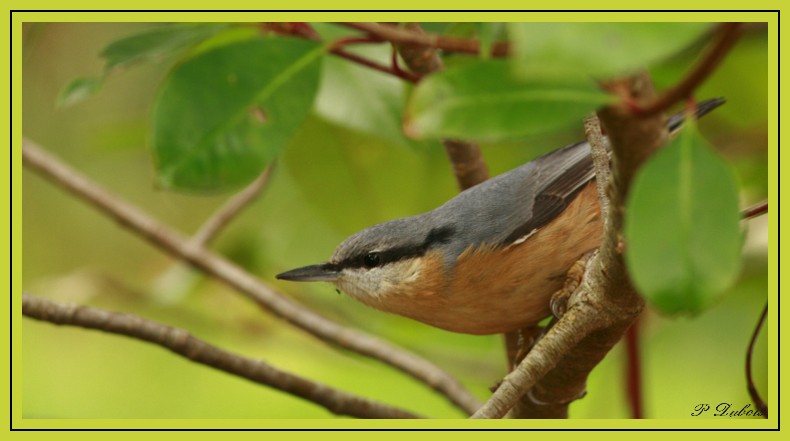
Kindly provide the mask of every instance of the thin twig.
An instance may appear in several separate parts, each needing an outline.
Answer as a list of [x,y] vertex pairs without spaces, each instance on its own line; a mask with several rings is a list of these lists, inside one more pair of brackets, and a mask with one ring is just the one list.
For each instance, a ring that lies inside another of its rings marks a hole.
[[248,358],[225,350],[198,339],[184,330],[155,322],[127,313],[118,313],[82,305],[65,304],[23,293],[22,304],[22,314],[28,317],[60,325],[77,326],[130,337],[161,346],[190,360],[305,399],[324,407],[334,414],[365,418],[420,418],[413,413],[339,390],[330,387],[276,368],[260,360]]
[[[371,23],[361,23],[343,22],[337,24],[365,32],[370,35],[393,43],[419,45],[452,52],[466,53],[476,55],[480,53],[480,42],[476,40],[457,38],[417,32],[391,25]],[[497,57],[507,56],[511,50],[508,42],[497,42],[492,45],[491,55]]]
[[[342,48],[352,43],[372,43],[384,41],[374,36],[369,37],[346,37],[333,42],[330,46],[329,52],[344,59],[380,72],[392,75],[415,84],[420,77],[410,72],[406,72],[374,61],[348,51]],[[264,30],[286,35],[318,41],[320,40],[320,36],[309,24],[300,22],[279,22],[275,23],[261,23],[260,27]]]
[[452,139],[443,139],[442,142],[452,165],[454,175],[456,179],[459,189],[464,190],[480,183],[488,179],[488,167],[482,154],[482,152],[477,144],[467,141]]
[[382,43],[384,41],[381,39],[376,37],[370,36],[358,37],[360,36],[351,36],[338,39],[332,43],[332,48],[339,48],[351,45],[360,44]]
[[389,74],[410,82],[415,83],[419,81],[420,77],[411,72],[405,71],[381,64],[363,57],[347,51],[341,48],[330,49],[330,53],[363,66],[385,73]]
[[723,23],[716,42],[699,63],[678,83],[650,102],[642,105],[635,105],[631,107],[638,115],[647,117],[658,114],[666,110],[674,104],[691,96],[696,88],[712,73],[729,52],[742,33],[742,23]]
[[757,204],[742,211],[741,215],[742,215],[743,219],[749,219],[757,217],[766,214],[768,211],[768,204],[767,200]]
[[24,139],[22,153],[24,165],[41,174],[96,208],[151,244],[176,257],[184,260],[237,290],[259,305],[279,317],[324,341],[378,360],[397,368],[435,389],[464,411],[471,413],[478,407],[478,400],[449,374],[426,360],[373,336],[339,325],[311,310],[280,294],[228,260],[192,243],[180,233],[169,228],[119,197],[108,192],[56,158],[42,150],[29,140]]
[[766,402],[761,397],[755,386],[752,371],[751,362],[755,344],[760,331],[766,318],[768,305],[766,304],[759,319],[749,343],[747,351],[746,364],[746,374],[749,394],[756,407],[763,415],[766,419],[768,416],[768,407]]
[[244,189],[231,198],[206,221],[192,238],[192,241],[198,246],[206,246],[212,241],[225,225],[251,203],[260,193],[264,189],[270,178],[275,164],[271,162],[255,180]]

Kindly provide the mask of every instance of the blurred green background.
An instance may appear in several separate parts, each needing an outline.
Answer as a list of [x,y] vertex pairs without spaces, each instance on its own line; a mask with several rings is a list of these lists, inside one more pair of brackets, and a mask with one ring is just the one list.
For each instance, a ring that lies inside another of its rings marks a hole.
[[[313,112],[286,149],[264,194],[223,232],[213,247],[289,296],[339,322],[378,335],[418,353],[459,377],[481,400],[506,371],[501,336],[470,336],[450,333],[367,308],[323,284],[289,284],[274,280],[274,273],[325,260],[346,236],[371,224],[428,210],[451,198],[458,190],[440,144],[408,141],[400,133],[397,118],[407,91],[398,80],[334,59],[326,59],[323,68],[321,88]],[[128,312],[185,329],[207,341],[329,385],[435,417],[462,418],[461,413],[422,385],[379,363],[333,349],[266,314],[233,291],[173,261],[111,221],[27,170],[23,171],[23,287],[26,292],[54,299]],[[156,25],[125,23],[41,23],[24,25],[23,133],[100,184],[189,235],[230,195],[202,196],[173,193],[155,189],[150,152],[146,148],[151,105],[169,64],[143,65],[111,75],[98,95],[70,108],[55,108],[58,92],[74,77],[101,73],[100,50],[113,40]],[[324,418],[333,416],[318,406],[185,360],[159,348],[122,337],[26,320],[22,324],[22,410],[24,418]],[[743,369],[747,343],[767,296],[767,221],[764,216],[746,223],[745,264],[738,284],[713,308],[694,318],[664,318],[648,311],[641,323],[646,416],[656,418],[687,418],[696,404],[730,402],[737,408],[749,403]],[[735,168],[741,183],[743,207],[767,198],[767,48],[765,27],[753,26],[696,97],[725,96],[729,103],[700,122],[701,130]],[[623,350],[619,345],[591,375],[587,396],[570,407],[574,418],[628,418],[625,399]],[[537,155],[582,138],[581,123],[577,130],[482,147],[493,176],[512,168]],[[696,51],[670,59],[652,72],[659,87],[670,85],[686,71]],[[766,337],[763,331],[754,355],[757,386],[767,400]],[[387,60],[387,48],[374,48],[367,55]]]

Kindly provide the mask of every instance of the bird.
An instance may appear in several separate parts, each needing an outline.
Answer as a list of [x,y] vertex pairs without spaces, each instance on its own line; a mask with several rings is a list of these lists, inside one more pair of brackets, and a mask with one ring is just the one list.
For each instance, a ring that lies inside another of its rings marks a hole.
[[[378,224],[355,233],[342,242],[326,262],[298,268],[275,275],[277,279],[302,282],[328,282],[355,299],[376,309],[397,314],[452,332],[483,335],[516,331],[536,324],[551,315],[550,301],[553,294],[563,287],[567,270],[582,256],[600,245],[604,232],[589,143],[582,141],[558,149],[465,190],[431,211]],[[724,98],[714,98],[699,103],[695,110],[697,119],[724,103]],[[675,132],[683,125],[685,111],[667,119],[668,131]]]

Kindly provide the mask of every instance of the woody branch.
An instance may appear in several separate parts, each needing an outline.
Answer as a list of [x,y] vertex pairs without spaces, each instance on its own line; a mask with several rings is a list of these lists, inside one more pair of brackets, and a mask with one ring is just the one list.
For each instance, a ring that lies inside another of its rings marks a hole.
[[344,327],[278,293],[247,272],[220,256],[207,250],[143,212],[139,209],[104,189],[34,144],[25,138],[22,152],[23,162],[26,167],[40,174],[89,204],[159,249],[187,262],[233,288],[272,314],[328,343],[383,362],[410,375],[434,389],[464,411],[472,413],[480,404],[457,380],[430,362],[380,339],[356,330]]
[[193,361],[305,399],[324,407],[332,413],[362,418],[418,418],[416,414],[344,392],[276,368],[261,360],[253,359],[229,352],[190,335],[187,331],[158,323],[130,314],[117,313],[81,305],[65,304],[23,293],[22,312],[24,316],[58,325],[75,326],[120,335],[155,344]]

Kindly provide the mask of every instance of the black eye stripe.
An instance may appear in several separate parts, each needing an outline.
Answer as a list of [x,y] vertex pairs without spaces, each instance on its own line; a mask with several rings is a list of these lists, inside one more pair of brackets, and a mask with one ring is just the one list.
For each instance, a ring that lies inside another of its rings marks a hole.
[[432,229],[421,244],[408,246],[394,247],[378,251],[367,251],[364,253],[351,256],[336,264],[337,267],[344,268],[370,268],[379,267],[394,262],[410,258],[423,256],[429,250],[431,246],[440,243],[448,243],[455,231],[451,226]]

